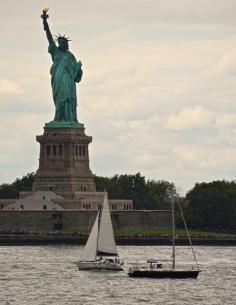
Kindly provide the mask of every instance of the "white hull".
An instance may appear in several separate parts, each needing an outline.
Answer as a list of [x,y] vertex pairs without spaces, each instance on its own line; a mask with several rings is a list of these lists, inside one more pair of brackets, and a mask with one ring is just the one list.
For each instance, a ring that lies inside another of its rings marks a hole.
[[104,270],[119,271],[123,271],[123,269],[119,263],[113,262],[107,262],[106,260],[104,261],[90,261],[88,262],[84,261],[80,261],[78,262],[78,266],[80,270]]

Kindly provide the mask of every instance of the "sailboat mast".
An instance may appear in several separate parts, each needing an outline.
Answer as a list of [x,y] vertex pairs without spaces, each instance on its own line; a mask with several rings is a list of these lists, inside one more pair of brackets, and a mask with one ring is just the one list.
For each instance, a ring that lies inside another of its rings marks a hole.
[[98,232],[96,242],[96,257],[97,255],[98,249],[98,245],[99,233],[100,229],[101,215],[101,209],[103,208],[99,207],[98,208]]
[[173,195],[171,199],[172,209],[172,248],[173,246],[172,255],[172,268],[175,269],[175,223],[174,202],[174,198]]

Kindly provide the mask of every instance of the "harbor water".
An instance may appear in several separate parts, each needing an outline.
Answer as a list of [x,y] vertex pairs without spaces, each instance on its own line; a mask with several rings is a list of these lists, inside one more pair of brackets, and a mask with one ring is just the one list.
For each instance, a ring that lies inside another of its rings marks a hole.
[[[236,305],[236,247],[215,247],[199,246],[194,248],[202,271],[197,279],[159,279],[129,278],[127,274],[128,268],[132,263],[141,262],[148,258],[153,258],[163,260],[171,258],[171,247],[163,246],[118,246],[119,255],[125,262],[125,271],[121,272],[93,271],[79,271],[76,263],[81,255],[83,246],[0,246],[0,305],[78,305],[97,305],[126,304],[130,305],[145,304],[163,304],[168,305],[181,304]],[[190,247],[176,247],[176,266],[190,268],[193,264]]]

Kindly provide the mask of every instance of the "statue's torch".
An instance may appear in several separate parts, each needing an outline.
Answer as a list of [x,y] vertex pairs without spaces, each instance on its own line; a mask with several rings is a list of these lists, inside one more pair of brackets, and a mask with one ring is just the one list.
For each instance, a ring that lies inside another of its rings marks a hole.
[[50,8],[44,8],[42,11],[41,19],[42,18],[45,22],[47,19],[48,17],[49,19],[49,15],[47,13],[49,9]]

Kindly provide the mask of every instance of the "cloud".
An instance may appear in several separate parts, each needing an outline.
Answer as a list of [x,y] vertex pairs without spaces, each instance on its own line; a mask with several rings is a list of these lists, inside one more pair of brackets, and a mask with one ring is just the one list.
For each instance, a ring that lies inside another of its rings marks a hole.
[[175,148],[175,152],[184,160],[191,165],[191,167],[197,169],[195,170],[208,169],[219,170],[219,167],[223,167],[224,169],[234,167],[236,166],[236,160],[235,149],[231,148],[222,148],[215,150],[210,146],[206,147],[191,146],[180,146]]
[[222,75],[223,76],[229,75],[236,76],[236,48],[231,50],[230,50],[223,54],[223,55],[220,59],[216,65],[216,66],[209,70],[209,72],[218,76]]
[[190,129],[202,127],[211,123],[212,121],[212,113],[203,109],[201,106],[197,105],[192,107],[181,110],[178,114],[173,114],[168,117],[166,123],[168,128],[176,130]]
[[219,113],[215,119],[215,126],[220,128],[225,127],[223,128],[232,127],[236,126],[236,114],[230,113]]
[[22,89],[19,82],[17,81],[10,80],[4,79],[0,79],[0,94],[18,94],[22,92]]

